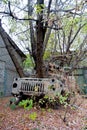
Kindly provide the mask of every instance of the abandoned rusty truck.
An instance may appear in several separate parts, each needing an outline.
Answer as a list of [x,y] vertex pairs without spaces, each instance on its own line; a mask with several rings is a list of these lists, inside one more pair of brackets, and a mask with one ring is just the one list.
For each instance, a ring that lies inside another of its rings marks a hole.
[[15,104],[17,104],[23,99],[26,97],[34,96],[38,96],[38,97],[42,95],[48,94],[49,95],[56,95],[57,93],[61,93],[64,89],[65,86],[64,85],[61,81],[55,78],[15,78],[13,82],[12,91],[12,95],[16,97],[16,101]]

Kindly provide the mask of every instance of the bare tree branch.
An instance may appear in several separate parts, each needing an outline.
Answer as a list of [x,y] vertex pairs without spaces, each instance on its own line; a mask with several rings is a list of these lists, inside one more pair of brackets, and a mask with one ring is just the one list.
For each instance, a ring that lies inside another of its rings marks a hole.
[[58,30],[58,39],[59,43],[58,41],[60,50],[61,56],[62,54],[62,50],[61,45],[60,34]]
[[15,36],[18,35],[22,34],[28,31],[29,31],[30,28],[26,29],[26,30],[16,33]]
[[[34,59],[35,62],[36,59],[36,42],[34,34],[34,30],[32,21],[30,20],[29,19],[30,31],[30,35],[31,45],[32,51],[32,55]],[[28,0],[28,16],[32,16],[31,5],[31,0]]]
[[29,18],[17,18],[19,17],[15,16],[14,15],[11,11],[11,13],[3,11],[0,11],[0,14],[5,14],[11,17],[16,20],[19,20],[24,21],[22,20],[26,21],[28,20],[32,20],[36,22],[37,22],[37,19]]
[[81,13],[77,13],[75,11],[74,13],[75,9],[63,10],[65,9],[61,9],[57,10],[52,10],[49,12],[55,12],[53,13],[58,12],[63,12],[72,14],[79,15],[79,16],[83,14]]
[[75,34],[69,43],[66,49],[66,52],[68,52],[71,45],[80,31],[87,23],[84,24],[78,28],[77,32]]
[[48,19],[50,12],[50,11],[52,0],[49,0],[48,9],[47,14],[48,12],[47,17]]
[[64,30],[62,28],[63,36],[63,54],[64,52],[65,45],[66,43],[66,39]]

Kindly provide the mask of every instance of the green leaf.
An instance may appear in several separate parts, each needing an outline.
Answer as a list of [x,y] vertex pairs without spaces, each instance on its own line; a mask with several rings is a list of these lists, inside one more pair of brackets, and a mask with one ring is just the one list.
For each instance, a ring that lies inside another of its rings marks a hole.
[[26,109],[28,110],[32,109],[33,105],[33,100],[31,99],[29,100],[22,100],[19,104],[19,106],[23,106],[25,110]]
[[36,4],[35,7],[37,15],[38,13],[42,13],[41,12],[45,6],[43,5],[45,4]]
[[38,113],[34,112],[30,114],[29,117],[31,120],[35,121],[36,117],[37,119],[37,114]]
[[15,104],[11,104],[10,107],[13,111],[14,110],[16,109],[16,105]]
[[3,0],[3,1],[6,5],[8,2],[8,0]]
[[26,55],[27,57],[25,61],[24,60],[23,64],[25,68],[29,68],[33,66],[33,64],[29,55]]
[[48,99],[49,97],[50,96],[46,95],[45,94],[44,99]]

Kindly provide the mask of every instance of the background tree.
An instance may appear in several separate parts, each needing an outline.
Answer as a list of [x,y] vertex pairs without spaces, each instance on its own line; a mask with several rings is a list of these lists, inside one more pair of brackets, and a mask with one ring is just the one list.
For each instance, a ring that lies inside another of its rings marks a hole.
[[55,60],[59,60],[60,61],[59,65],[62,66],[69,65],[67,66],[72,66],[72,68],[76,67],[79,63],[81,61],[85,58],[87,51],[87,19],[86,15],[87,11],[86,6],[87,8],[87,2],[84,0],[56,0],[55,1],[49,0],[50,1],[42,0],[38,0],[34,1],[28,0],[24,3],[24,1],[14,0],[9,1],[7,0],[3,0],[0,4],[4,8],[0,12],[3,24],[4,19],[5,16],[10,16],[9,21],[11,21],[7,23],[10,23],[9,30],[11,34],[15,34],[19,39],[23,46],[25,45],[27,48],[29,52],[31,57],[33,57],[34,62],[37,75],[37,77],[43,77],[45,68],[44,63],[44,53],[46,56],[46,52],[48,51],[50,45],[50,56],[56,53],[56,56],[52,58],[55,62]]

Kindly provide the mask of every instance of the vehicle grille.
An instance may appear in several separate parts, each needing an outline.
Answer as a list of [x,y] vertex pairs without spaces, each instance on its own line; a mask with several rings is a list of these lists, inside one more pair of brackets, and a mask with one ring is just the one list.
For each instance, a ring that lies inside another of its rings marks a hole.
[[44,92],[44,84],[43,83],[29,82],[23,82],[22,81],[20,90],[23,92]]

